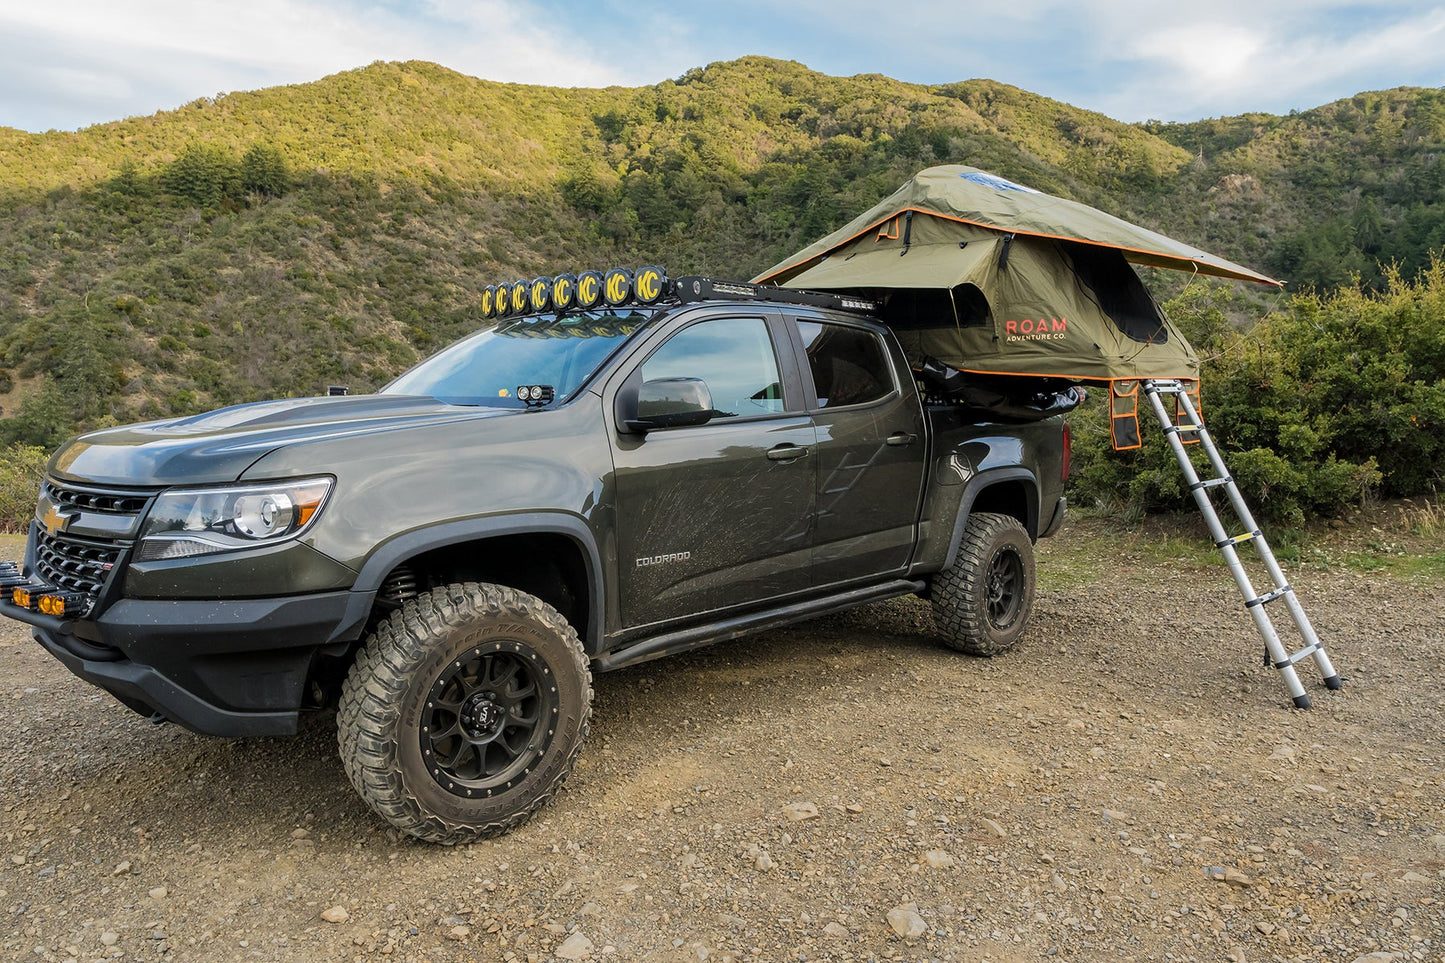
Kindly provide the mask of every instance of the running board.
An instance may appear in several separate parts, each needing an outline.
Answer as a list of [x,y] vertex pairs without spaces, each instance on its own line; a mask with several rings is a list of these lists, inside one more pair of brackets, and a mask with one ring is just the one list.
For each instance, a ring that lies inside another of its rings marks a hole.
[[780,627],[816,616],[923,591],[927,585],[924,581],[901,579],[732,618],[644,639],[619,650],[602,654],[592,662],[597,671],[609,671],[761,631]]

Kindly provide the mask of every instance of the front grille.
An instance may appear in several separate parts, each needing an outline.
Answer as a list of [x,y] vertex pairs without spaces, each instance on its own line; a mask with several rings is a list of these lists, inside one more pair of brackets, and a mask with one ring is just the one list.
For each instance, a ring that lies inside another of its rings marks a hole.
[[48,583],[68,591],[82,592],[95,598],[99,593],[124,551],[119,545],[49,535],[42,530],[37,533],[36,556],[36,573]]
[[[42,484],[41,505],[48,501],[61,516],[68,518],[66,530],[51,532],[43,515],[35,528],[34,563],[31,575],[60,590],[83,593],[90,597],[92,614],[114,579],[133,545],[129,537],[136,531],[132,521],[145,512],[154,492],[144,490],[100,488],[47,479]],[[118,534],[107,535],[108,529]]]
[[42,495],[49,498],[61,511],[79,510],[119,515],[135,515],[143,511],[151,494],[142,492],[87,489],[59,483],[46,479],[42,489]]

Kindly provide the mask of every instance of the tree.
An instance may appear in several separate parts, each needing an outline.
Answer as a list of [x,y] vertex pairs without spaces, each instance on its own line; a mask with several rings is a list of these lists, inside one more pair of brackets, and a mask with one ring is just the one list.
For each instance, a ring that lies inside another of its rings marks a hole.
[[250,147],[242,157],[240,168],[240,185],[243,192],[268,197],[281,197],[291,186],[290,172],[284,157],[279,150],[269,145],[258,142]]

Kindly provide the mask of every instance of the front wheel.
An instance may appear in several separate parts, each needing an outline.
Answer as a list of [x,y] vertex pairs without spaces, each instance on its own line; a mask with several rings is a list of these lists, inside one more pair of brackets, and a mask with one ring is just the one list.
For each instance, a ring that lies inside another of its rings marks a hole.
[[993,513],[979,513],[969,516],[954,564],[933,576],[930,597],[936,630],[946,645],[972,655],[993,656],[1014,646],[1027,626],[1035,589],[1035,567],[1033,544],[1022,524],[1012,516]]
[[550,799],[572,769],[589,728],[592,692],[589,666],[576,632],[557,611],[533,596],[496,584],[463,583],[444,586],[409,600],[365,641],[344,684],[338,715],[338,738],[342,762],[354,787],[371,808],[398,829],[427,841],[453,845],[496,835],[518,826]]

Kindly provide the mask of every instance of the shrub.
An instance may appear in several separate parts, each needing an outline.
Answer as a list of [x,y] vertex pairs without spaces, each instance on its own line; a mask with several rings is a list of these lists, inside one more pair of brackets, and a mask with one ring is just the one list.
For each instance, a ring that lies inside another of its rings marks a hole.
[[[1296,524],[1309,515],[1332,515],[1378,490],[1390,496],[1424,495],[1440,485],[1445,447],[1445,263],[1437,259],[1412,282],[1389,269],[1383,290],[1373,293],[1356,284],[1325,295],[1303,292],[1243,335],[1226,323],[1231,296],[1226,288],[1191,287],[1165,307],[1204,359],[1202,395],[1203,418],[1247,500],[1264,517]],[[1145,447],[1119,454],[1108,450],[1106,397],[1080,410],[1075,422],[1076,470],[1070,487],[1077,498],[1109,510],[1180,509],[1192,503],[1162,432],[1144,425]],[[1203,466],[1203,452],[1193,451],[1196,464]],[[1153,422],[1146,408],[1140,419]]]
[[35,512],[37,495],[47,459],[47,452],[44,448],[16,443],[0,450],[0,530],[9,533],[25,533]]

